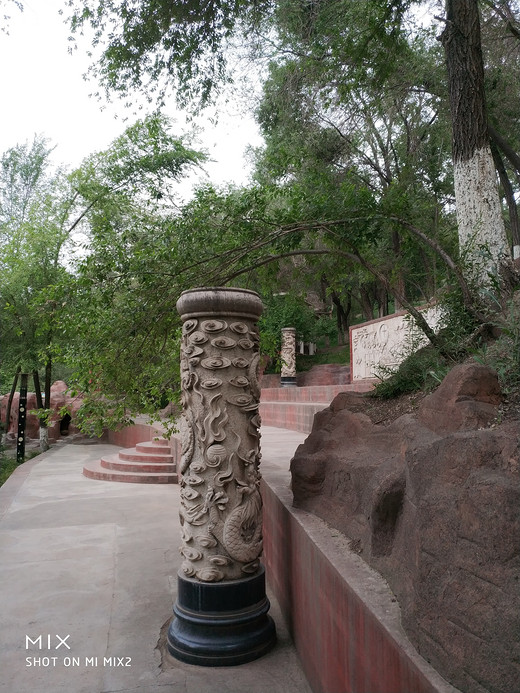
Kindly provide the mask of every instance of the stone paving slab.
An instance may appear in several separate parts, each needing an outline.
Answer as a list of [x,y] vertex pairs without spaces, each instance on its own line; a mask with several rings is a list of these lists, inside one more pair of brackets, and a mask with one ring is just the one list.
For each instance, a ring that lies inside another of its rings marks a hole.
[[[277,625],[278,645],[260,660],[236,667],[208,668],[179,663],[157,647],[162,629],[170,620],[177,587],[177,572],[180,566],[179,485],[143,485],[91,480],[82,475],[83,464],[119,449],[111,445],[65,445],[57,446],[20,467],[0,490],[0,693],[245,693],[311,693],[277,604],[270,591],[271,614]],[[265,430],[263,454],[287,464],[300,438],[276,428],[274,433]]]

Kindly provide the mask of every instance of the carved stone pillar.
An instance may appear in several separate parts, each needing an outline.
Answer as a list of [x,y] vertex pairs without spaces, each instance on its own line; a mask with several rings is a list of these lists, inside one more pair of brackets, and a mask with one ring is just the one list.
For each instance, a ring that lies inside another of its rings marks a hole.
[[296,386],[296,330],[292,327],[282,329],[281,362],[282,360],[281,377],[281,387]]
[[171,654],[182,661],[207,666],[220,666],[244,663],[263,655],[275,644],[275,625],[267,614],[269,603],[265,595],[265,575],[259,559],[262,551],[262,503],[259,489],[260,433],[259,401],[260,391],[257,375],[259,356],[259,336],[256,324],[263,308],[259,295],[251,291],[221,287],[196,289],[182,293],[176,306],[183,321],[181,365],[183,415],[181,420],[182,454],[180,465],[182,554],[184,558],[178,578],[178,595],[168,635],[168,647]]

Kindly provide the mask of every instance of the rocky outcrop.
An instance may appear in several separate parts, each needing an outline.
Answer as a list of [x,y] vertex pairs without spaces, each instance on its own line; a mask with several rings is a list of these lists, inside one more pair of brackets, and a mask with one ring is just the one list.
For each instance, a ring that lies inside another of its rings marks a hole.
[[401,604],[403,624],[420,652],[454,685],[470,693],[509,693],[520,690],[520,580],[520,446],[518,422],[500,425],[493,424],[501,397],[495,372],[471,362],[455,367],[436,391],[424,399],[416,414],[406,414],[387,426],[375,425],[365,413],[365,397],[351,393],[339,394],[328,408],[316,415],[313,431],[291,461],[292,483],[295,504],[321,517],[346,535],[363,558],[385,576]]
[[[82,396],[70,397],[68,387],[64,381],[55,381],[51,387],[51,404],[52,412],[49,428],[49,439],[58,440],[62,435],[77,434],[79,430],[74,423],[74,417],[82,403]],[[27,397],[26,439],[39,439],[39,421],[37,416],[30,412],[37,409],[35,392],[28,392]],[[17,433],[19,400],[19,393],[16,392],[13,399],[8,430],[8,438],[15,438]],[[5,394],[0,400],[0,409],[2,421],[5,421],[8,398]],[[65,407],[69,415],[61,413]]]

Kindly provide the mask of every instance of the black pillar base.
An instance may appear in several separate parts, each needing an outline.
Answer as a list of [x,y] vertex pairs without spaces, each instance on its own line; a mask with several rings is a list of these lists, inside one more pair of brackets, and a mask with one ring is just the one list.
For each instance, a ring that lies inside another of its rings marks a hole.
[[297,380],[295,376],[281,376],[281,387],[293,387],[297,386]]
[[203,583],[178,575],[178,597],[173,609],[174,616],[168,631],[167,643],[170,654],[178,660],[191,664],[214,667],[239,665],[256,659],[267,653],[276,643],[275,623],[267,614],[270,604],[265,594],[265,575],[263,566],[258,574],[244,579],[214,583]]

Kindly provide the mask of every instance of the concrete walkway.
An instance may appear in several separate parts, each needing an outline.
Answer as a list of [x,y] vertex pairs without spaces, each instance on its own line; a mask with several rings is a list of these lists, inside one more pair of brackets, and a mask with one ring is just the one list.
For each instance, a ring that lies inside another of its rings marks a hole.
[[[311,693],[277,604],[270,592],[271,614],[277,625],[278,643],[275,649],[260,660],[236,667],[208,668],[182,664],[160,651],[161,631],[171,618],[180,564],[179,485],[145,485],[89,480],[81,474],[84,463],[119,449],[107,444],[85,445],[61,444],[20,467],[0,490],[0,692],[5,693],[221,693]],[[287,468],[293,452],[305,436],[297,432],[268,428],[262,430],[262,457],[267,465]]]

